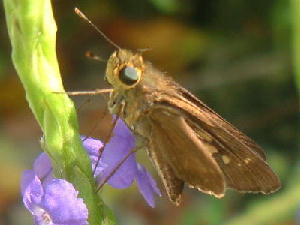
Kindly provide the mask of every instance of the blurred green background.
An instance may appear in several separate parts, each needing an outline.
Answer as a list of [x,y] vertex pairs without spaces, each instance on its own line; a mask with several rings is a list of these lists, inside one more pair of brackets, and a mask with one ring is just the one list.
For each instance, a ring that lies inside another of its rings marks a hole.
[[[283,185],[281,190],[269,196],[244,194],[228,191],[226,197],[220,200],[186,188],[182,207],[174,207],[163,194],[163,198],[157,198],[157,206],[153,209],[147,206],[136,187],[124,190],[115,190],[106,186],[101,193],[106,202],[115,212],[121,225],[217,225],[221,224],[232,225],[285,225],[300,224],[300,193],[299,130],[299,109],[297,87],[297,79],[300,84],[300,56],[300,35],[299,0],[284,1],[256,0],[251,1],[239,0],[143,0],[88,0],[66,1],[52,0],[58,28],[57,39],[57,52],[66,90],[88,90],[107,87],[103,80],[105,64],[90,60],[85,57],[85,51],[91,51],[105,59],[115,50],[89,26],[72,12],[75,5],[82,10],[115,42],[122,47],[134,50],[148,48],[152,49],[144,53],[144,57],[153,63],[156,67],[170,75],[223,116],[263,146],[268,156],[268,161],[281,178]],[[32,224],[32,219],[21,203],[19,184],[22,171],[30,168],[34,158],[40,153],[39,139],[42,134],[27,105],[22,87],[10,60],[10,44],[7,33],[2,5],[0,5],[0,152],[0,225]],[[78,109],[82,134],[103,138],[108,131],[110,119],[106,109],[106,100],[100,97],[73,97]],[[157,178],[156,173],[144,153],[140,152],[138,157]]]

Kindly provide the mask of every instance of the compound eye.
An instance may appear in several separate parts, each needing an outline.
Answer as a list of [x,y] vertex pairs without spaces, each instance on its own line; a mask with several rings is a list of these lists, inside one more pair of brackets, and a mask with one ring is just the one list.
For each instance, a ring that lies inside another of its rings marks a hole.
[[138,70],[133,67],[127,66],[126,66],[120,70],[119,73],[119,79],[125,84],[130,86],[135,84],[139,80],[140,76]]

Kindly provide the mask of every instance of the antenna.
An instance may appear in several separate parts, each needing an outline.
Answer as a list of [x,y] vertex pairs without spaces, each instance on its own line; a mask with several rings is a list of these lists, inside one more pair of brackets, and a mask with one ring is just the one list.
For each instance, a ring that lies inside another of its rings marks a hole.
[[116,48],[119,49],[121,49],[121,47],[119,46],[106,36],[95,24],[93,24],[91,20],[82,12],[77,8],[75,6],[74,10],[77,15],[83,19],[99,33],[104,39]]

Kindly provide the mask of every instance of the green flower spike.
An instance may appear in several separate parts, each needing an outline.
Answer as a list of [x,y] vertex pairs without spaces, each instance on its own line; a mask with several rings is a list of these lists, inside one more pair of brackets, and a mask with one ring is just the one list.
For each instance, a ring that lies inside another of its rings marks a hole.
[[89,159],[86,152],[83,148],[78,131],[78,125],[74,105],[67,95],[53,93],[56,92],[64,92],[56,56],[56,25],[54,19],[50,0],[3,0],[4,3],[7,25],[12,47],[12,57],[14,65],[20,78],[26,92],[26,97],[30,107],[44,134],[43,144],[43,148],[51,157],[52,163],[56,177],[65,179],[72,183],[79,192],[87,206],[89,211],[89,224],[94,225],[111,224],[115,224],[114,219],[112,215],[95,192],[95,182],[93,178]]

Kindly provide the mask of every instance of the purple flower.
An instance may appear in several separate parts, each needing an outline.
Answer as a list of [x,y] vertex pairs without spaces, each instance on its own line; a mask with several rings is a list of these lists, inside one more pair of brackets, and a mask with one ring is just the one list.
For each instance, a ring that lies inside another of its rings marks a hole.
[[52,178],[51,170],[51,165],[48,156],[43,152],[35,161],[33,170],[26,170],[23,174],[21,184],[21,190],[23,197],[23,202],[25,206],[31,213],[34,217],[35,224],[40,225],[85,225],[89,223],[87,221],[88,217],[88,211],[82,199],[78,197],[78,193],[74,188],[72,184],[62,179],[58,179]]
[[[46,153],[41,153],[35,161],[33,165],[33,170],[28,170],[23,173],[21,184],[21,189],[23,197],[23,202],[25,206],[31,213],[34,216],[35,224],[68,225],[87,225],[88,211],[82,199],[78,197],[78,193],[74,188],[72,184],[64,180],[54,178],[52,172],[52,167],[50,159]],[[116,125],[113,136],[104,149],[95,172],[96,181],[101,185],[106,182],[113,187],[121,189],[129,187],[135,180],[139,188],[140,192],[151,207],[155,206],[154,194],[161,195],[160,191],[157,186],[154,180],[144,167],[137,163],[135,158],[135,154],[131,152],[135,145],[135,141],[133,136],[125,124],[120,119]],[[91,160],[93,170],[98,160],[99,150],[103,145],[101,141],[96,139],[83,137],[83,145],[87,151]],[[119,163],[125,161],[121,164]]]
[[[101,186],[105,180],[109,177],[107,183],[113,187],[121,189],[129,187],[135,179],[136,181],[140,192],[151,207],[155,207],[154,194],[161,196],[161,194],[154,180],[144,167],[136,162],[135,153],[130,154],[130,153],[135,146],[135,139],[128,128],[123,121],[119,119],[116,124],[113,135],[108,144],[106,144],[95,172],[96,180]],[[99,151],[103,145],[101,141],[96,139],[83,137],[83,145],[89,153],[92,164],[93,170],[98,160]],[[116,171],[116,167],[120,165],[120,162],[124,160],[127,155],[129,156]],[[111,176],[114,171],[115,173]]]

